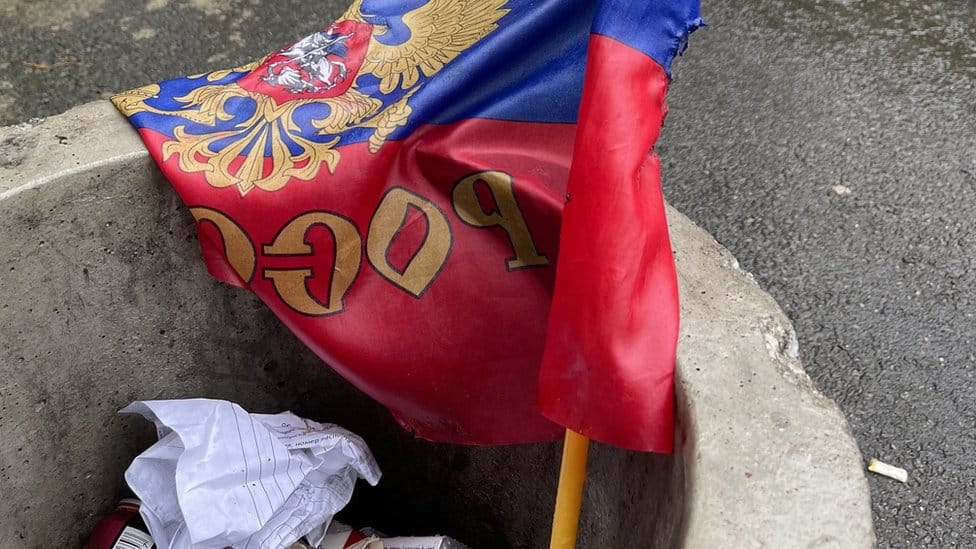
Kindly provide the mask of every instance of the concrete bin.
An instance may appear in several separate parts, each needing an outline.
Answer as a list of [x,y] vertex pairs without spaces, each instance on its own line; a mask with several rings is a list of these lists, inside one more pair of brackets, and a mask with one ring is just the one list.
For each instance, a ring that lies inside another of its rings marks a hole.
[[[385,475],[378,488],[361,485],[344,518],[395,533],[448,533],[476,547],[546,547],[559,455],[557,443],[480,449],[413,440],[387,414],[310,354],[251,294],[217,283],[204,271],[190,217],[156,169],[135,133],[107,102],[95,102],[42,122],[0,129],[0,495],[0,547],[78,546],[99,516],[111,509],[123,490],[122,473],[131,459],[154,440],[147,421],[114,413],[132,400],[199,396],[235,400],[251,411],[291,411],[317,420],[338,423],[362,435],[373,448]],[[680,213],[669,211],[682,295],[682,330],[677,373],[679,432],[675,457],[633,453],[597,445],[592,450],[579,547],[613,547],[870,547],[875,541],[861,457],[837,405],[817,392],[800,366],[793,329],[773,300],[756,286],[728,252]]]

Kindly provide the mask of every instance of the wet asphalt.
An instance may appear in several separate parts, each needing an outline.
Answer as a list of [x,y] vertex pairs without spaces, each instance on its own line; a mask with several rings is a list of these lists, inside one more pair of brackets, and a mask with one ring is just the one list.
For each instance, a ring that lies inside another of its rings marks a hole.
[[704,10],[713,26],[697,35],[677,70],[671,93],[671,111],[660,145],[667,198],[727,246],[794,320],[805,367],[820,389],[838,402],[847,417],[866,460],[875,457],[909,470],[909,484],[869,475],[879,547],[976,547],[976,218],[976,16],[967,2],[791,2],[777,0],[714,3]]
[[[691,49],[677,62],[670,98],[671,110],[659,145],[667,198],[727,246],[794,320],[806,369],[821,390],[842,406],[866,460],[875,457],[909,470],[907,485],[873,475],[869,476],[879,547],[972,547],[976,545],[976,275],[976,17],[971,0],[909,1],[722,0],[704,3],[703,12],[711,26],[693,36]],[[74,105],[167,77],[238,65],[323,26],[341,12],[345,2],[226,0],[0,0],[0,125],[59,113]]]

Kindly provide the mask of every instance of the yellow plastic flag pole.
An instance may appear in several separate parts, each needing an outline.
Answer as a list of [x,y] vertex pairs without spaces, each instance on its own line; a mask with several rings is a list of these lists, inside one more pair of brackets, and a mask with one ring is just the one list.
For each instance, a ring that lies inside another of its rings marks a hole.
[[589,443],[588,438],[567,428],[565,438],[551,534],[550,549],[571,549],[575,548],[586,473]]

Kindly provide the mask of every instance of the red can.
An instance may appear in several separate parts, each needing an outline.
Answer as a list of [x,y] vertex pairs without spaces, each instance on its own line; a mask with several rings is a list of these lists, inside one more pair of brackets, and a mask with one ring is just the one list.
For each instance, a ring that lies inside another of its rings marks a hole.
[[155,549],[155,544],[147,528],[139,513],[141,503],[138,499],[123,499],[114,510],[100,521],[93,530],[84,549]]

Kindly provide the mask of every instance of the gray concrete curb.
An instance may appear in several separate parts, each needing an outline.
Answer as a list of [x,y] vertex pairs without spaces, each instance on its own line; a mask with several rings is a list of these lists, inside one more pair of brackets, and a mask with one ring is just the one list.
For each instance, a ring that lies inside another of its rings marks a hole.
[[[381,410],[324,367],[246,293],[219,285],[206,275],[195,245],[191,221],[150,160],[137,135],[107,102],[95,102],[41,122],[0,129],[0,491],[0,547],[77,542],[119,494],[122,469],[151,438],[144,424],[113,412],[133,399],[202,396],[233,399],[254,410],[286,409],[345,425],[372,441],[384,435],[391,448],[377,450],[381,465],[385,456],[417,456],[386,470],[391,483],[383,497],[430,491],[428,505],[443,507],[442,526],[469,534],[472,546],[543,546],[548,524],[558,445],[542,445],[481,449],[435,445],[406,438]],[[801,367],[792,325],[769,295],[759,289],[728,252],[679,212],[668,210],[682,295],[682,328],[678,362],[679,453],[673,458],[594,447],[580,547],[869,547],[875,544],[868,489],[859,452],[838,406],[817,392]],[[398,467],[418,480],[396,480]],[[323,394],[348,406],[321,403]],[[382,511],[378,496],[367,503]],[[462,507],[479,511],[460,517]]]

